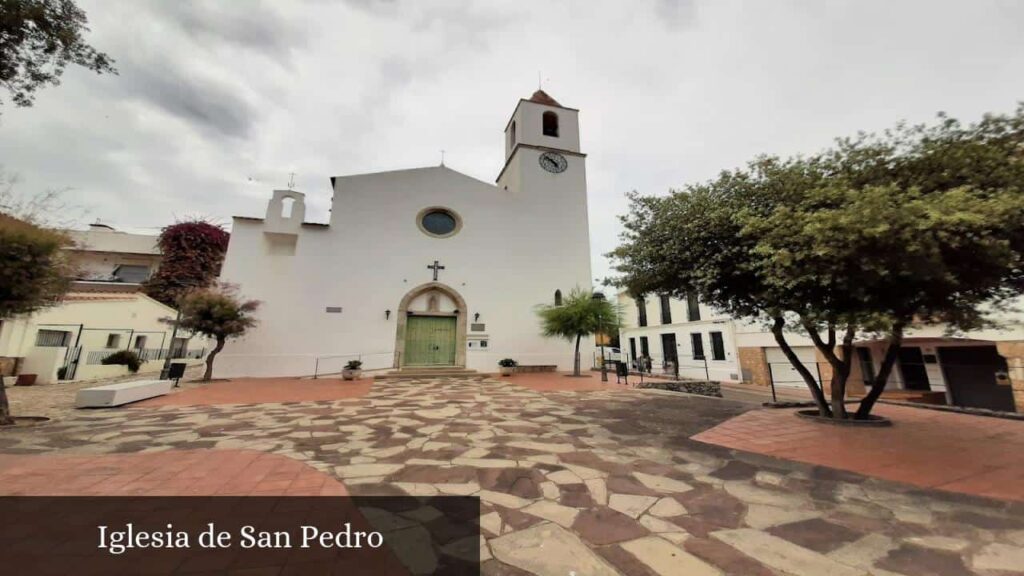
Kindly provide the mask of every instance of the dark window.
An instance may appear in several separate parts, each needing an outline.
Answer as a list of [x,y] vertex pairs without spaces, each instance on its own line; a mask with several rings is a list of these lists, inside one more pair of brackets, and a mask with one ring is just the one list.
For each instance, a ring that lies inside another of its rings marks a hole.
[[118,334],[108,334],[106,344],[106,348],[118,348],[120,343],[121,336]]
[[41,347],[67,347],[71,332],[51,330],[38,330],[35,345]]
[[558,289],[557,288],[554,294],[554,302],[555,306],[561,306],[563,303],[562,294],[560,290]]
[[554,137],[559,137],[559,123],[558,116],[553,112],[549,111],[543,113],[542,118],[543,135]]
[[147,340],[147,336],[141,335],[136,336],[134,348],[140,350],[145,349]]
[[696,295],[692,294],[687,294],[687,313],[688,321],[700,321],[700,316],[699,303]]
[[725,360],[726,355],[725,350],[723,336],[721,332],[710,332],[710,337],[712,349],[712,356],[713,360]]
[[856,349],[863,380],[865,384],[870,386],[873,382],[875,375],[871,351],[869,348],[858,347]]
[[636,339],[632,337],[629,339],[630,353],[630,358],[635,361],[637,357]]
[[695,360],[703,360],[705,357],[702,336],[700,333],[690,333],[691,339],[692,355]]
[[640,298],[636,300],[638,312],[638,325],[642,327],[647,326],[647,319],[646,302],[644,298]]
[[641,352],[641,356],[646,358],[650,356],[648,338],[644,336],[640,337]]
[[660,295],[661,321],[662,324],[671,324],[672,320],[670,304],[670,297],[667,295]]
[[509,133],[510,139],[510,148],[514,147],[516,143],[516,123],[514,120],[511,124]]
[[118,265],[113,272],[115,279],[121,282],[130,283],[140,283],[148,279],[150,275],[150,271],[148,266],[140,265]]
[[455,231],[457,224],[455,217],[449,212],[442,210],[434,210],[425,214],[422,218],[421,224],[428,233],[440,236],[448,235]]

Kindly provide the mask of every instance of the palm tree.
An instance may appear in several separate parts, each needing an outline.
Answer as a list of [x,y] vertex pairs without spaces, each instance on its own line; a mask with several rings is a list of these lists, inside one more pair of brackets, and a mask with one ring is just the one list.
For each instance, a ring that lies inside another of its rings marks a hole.
[[610,334],[618,331],[621,323],[621,312],[618,306],[604,298],[603,294],[576,287],[565,297],[560,305],[540,305],[537,312],[541,320],[543,336],[563,338],[571,341],[575,340],[574,376],[580,376],[580,342],[583,337],[598,333]]

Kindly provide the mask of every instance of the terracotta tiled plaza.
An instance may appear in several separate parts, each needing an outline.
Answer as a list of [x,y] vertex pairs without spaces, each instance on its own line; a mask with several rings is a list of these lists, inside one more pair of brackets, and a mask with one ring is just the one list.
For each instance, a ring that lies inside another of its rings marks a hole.
[[[0,431],[0,491],[6,494],[222,494],[473,494],[480,498],[484,574],[769,575],[1014,575],[1024,566],[1024,503],[935,490],[699,441],[717,426],[763,416],[755,405],[667,392],[641,391],[601,384],[597,375],[581,380],[552,375],[531,377],[378,381],[359,394],[358,385],[327,379],[314,384],[349,388],[352,395],[295,401],[287,394],[270,403],[243,382],[220,384],[217,394],[197,388],[139,407],[75,412],[46,425]],[[821,438],[833,429],[817,428]]]
[[825,427],[821,424],[795,417],[792,410],[755,410],[729,420],[694,437],[702,442],[840,469],[919,486],[1024,502],[1024,460],[1007,456],[1011,454],[1024,454],[1024,421],[983,417],[885,404],[877,406],[875,413],[889,418],[896,424],[891,427],[873,428]]

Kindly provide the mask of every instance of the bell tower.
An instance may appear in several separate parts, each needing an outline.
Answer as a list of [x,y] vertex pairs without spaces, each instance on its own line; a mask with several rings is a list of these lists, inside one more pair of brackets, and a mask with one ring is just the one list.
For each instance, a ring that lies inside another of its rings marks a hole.
[[562,105],[543,90],[537,90],[530,98],[519,100],[504,130],[505,164],[497,179],[498,188],[511,192],[556,193],[563,195],[581,195],[580,202],[586,203],[585,154],[580,153],[579,111]]
[[505,155],[506,161],[511,157],[519,145],[534,146],[569,152],[579,153],[579,135],[578,110],[562,106],[553,98],[542,90],[537,90],[530,98],[520,100],[505,129]]

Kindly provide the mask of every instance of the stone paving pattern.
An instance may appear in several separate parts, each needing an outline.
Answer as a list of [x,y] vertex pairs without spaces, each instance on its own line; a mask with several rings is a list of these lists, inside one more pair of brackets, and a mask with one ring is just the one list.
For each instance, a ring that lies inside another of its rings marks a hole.
[[284,455],[340,480],[352,495],[393,495],[473,494],[481,499],[483,573],[499,575],[669,574],[904,575],[1019,574],[1024,562],[1024,505],[919,489],[835,470],[730,450],[694,441],[689,437],[750,409],[749,405],[655,391],[539,392],[496,379],[399,381],[376,382],[365,397],[330,401],[243,405],[183,406],[81,412],[62,422],[0,433],[0,453],[62,455],[147,453],[186,450],[245,450]]

